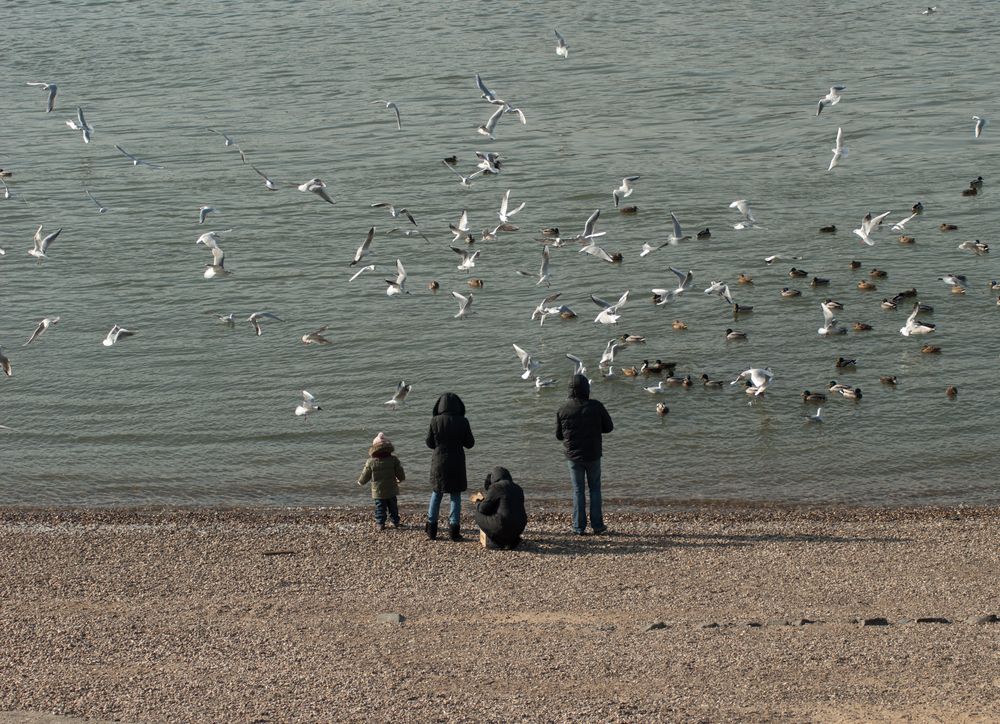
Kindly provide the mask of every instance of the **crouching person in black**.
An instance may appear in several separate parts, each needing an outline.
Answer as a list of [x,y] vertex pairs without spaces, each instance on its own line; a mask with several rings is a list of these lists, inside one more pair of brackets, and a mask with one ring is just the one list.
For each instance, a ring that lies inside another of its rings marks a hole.
[[472,499],[476,502],[475,519],[482,533],[484,547],[513,549],[519,546],[527,521],[523,489],[513,481],[507,468],[497,466],[486,478],[484,484],[485,493],[479,493]]

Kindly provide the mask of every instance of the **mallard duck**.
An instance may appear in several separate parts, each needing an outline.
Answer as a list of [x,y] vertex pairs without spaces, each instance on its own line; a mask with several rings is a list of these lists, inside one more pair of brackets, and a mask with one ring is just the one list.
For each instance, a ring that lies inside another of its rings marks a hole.
[[552,238],[559,237],[560,233],[558,227],[546,227],[539,230],[543,237]]
[[669,407],[664,402],[659,402],[656,406],[656,411],[659,416],[663,417],[669,413]]
[[681,320],[677,319],[672,322],[672,329],[680,331],[687,330],[689,326]]
[[783,287],[780,293],[782,297],[788,298],[801,296],[801,291],[799,290],[786,287]]
[[937,354],[941,352],[941,347],[939,346],[928,344],[926,344],[921,347],[921,352],[925,354]]
[[886,271],[877,268],[873,268],[869,273],[869,277],[881,279],[887,278],[888,274]]
[[917,201],[911,208],[911,213],[918,215],[923,213],[924,207],[922,202]]
[[831,380],[828,386],[828,388],[831,394],[836,393],[840,393],[844,390],[851,389],[850,386],[842,384],[836,382],[836,380]]
[[868,291],[873,291],[877,290],[877,286],[873,282],[866,280],[862,280],[858,282],[857,287],[859,290]]
[[673,374],[676,365],[673,363],[664,363],[658,359],[655,362],[651,363],[644,359],[639,371],[644,374],[661,374],[665,372],[669,375]]
[[894,375],[884,375],[879,378],[881,384],[889,386],[895,386],[897,383],[897,377]]
[[724,382],[721,380],[713,380],[705,373],[703,373],[700,378],[702,382],[704,387],[712,389],[719,389],[724,386]]
[[836,226],[831,224],[831,225],[824,226],[819,229],[819,233],[836,233]]
[[428,288],[432,293],[436,293],[440,288],[440,284],[436,280],[432,280],[428,285]]
[[856,260],[851,260],[849,263],[849,268],[853,270],[856,270],[861,268],[862,264],[860,261]]
[[577,314],[570,309],[571,308],[565,307],[560,310],[559,315],[561,319],[567,320],[577,318]]
[[458,160],[456,155],[452,155],[443,159],[444,163],[451,165],[456,165]]
[[747,314],[753,312],[753,305],[743,305],[733,302],[733,313],[734,317],[735,317],[741,314]]
[[958,388],[953,385],[949,385],[946,389],[946,397],[953,399],[958,396]]
[[844,369],[847,368],[856,368],[856,360],[842,357],[838,357],[835,363],[836,368]]
[[884,297],[880,305],[882,309],[889,310],[896,310],[898,304]]
[[621,370],[623,376],[630,377],[634,377],[638,375],[638,370],[634,365],[628,368],[622,367]]
[[911,288],[897,293],[894,297],[894,301],[898,301],[902,299],[915,297],[917,296],[917,292],[916,288],[912,287]]
[[795,278],[800,278],[808,276],[808,271],[802,270],[792,267],[788,273],[790,277]]
[[957,285],[950,288],[950,293],[958,295],[962,295],[966,294],[966,288],[962,286]]
[[0,168],[0,178],[4,179],[13,177],[13,172],[6,169]]
[[969,182],[970,188],[974,188],[981,191],[983,184],[983,176],[978,176],[977,178]]
[[740,273],[737,279],[738,284],[745,285],[753,285],[753,279],[745,273]]
[[815,275],[809,284],[814,287],[822,286],[826,286],[830,284],[830,280],[827,278],[822,278]]
[[939,225],[939,229],[943,232],[953,231],[958,230],[958,226],[954,224],[943,223]]
[[633,215],[638,213],[638,206],[634,205],[630,205],[618,208],[620,214],[627,215]]
[[971,187],[962,190],[961,195],[965,197],[978,196],[979,190],[975,187]]
[[682,376],[672,375],[665,378],[664,382],[669,385],[676,386],[691,386],[691,379],[690,375]]
[[915,237],[907,235],[902,235],[898,237],[899,244],[915,244]]
[[840,390],[840,394],[847,399],[860,400],[862,399],[862,391],[860,387],[852,388],[848,387]]
[[482,288],[484,284],[483,280],[480,278],[472,278],[467,281],[467,286],[474,288]]
[[696,233],[696,239],[703,240],[711,238],[711,234],[710,229],[706,227],[706,228]]
[[735,330],[727,327],[726,332],[726,340],[746,340],[748,337],[746,333],[740,330]]
[[642,336],[638,335],[623,334],[619,337],[619,341],[623,344],[627,345],[632,344],[642,344],[646,342],[646,338]]
[[844,304],[832,298],[828,298],[823,301],[823,305],[833,310],[844,310]]
[[852,326],[853,330],[858,332],[865,331],[873,331],[873,326],[867,323],[859,322],[854,322]]
[[821,403],[827,401],[827,395],[822,393],[814,393],[809,390],[805,390],[802,394],[803,402],[810,403]]

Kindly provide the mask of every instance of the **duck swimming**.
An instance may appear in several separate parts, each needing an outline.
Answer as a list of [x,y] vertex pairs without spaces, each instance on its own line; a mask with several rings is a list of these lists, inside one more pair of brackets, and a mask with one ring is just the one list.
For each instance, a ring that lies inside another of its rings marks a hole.
[[866,291],[873,291],[877,290],[877,286],[873,282],[866,280],[862,280],[858,282],[857,287],[859,290]]
[[873,326],[867,323],[859,322],[854,322],[852,326],[853,330],[858,332],[865,331],[873,331]]
[[802,398],[804,403],[824,403],[827,399],[827,395],[822,393],[814,393],[809,390],[805,390],[802,394]]
[[726,340],[745,340],[749,338],[746,333],[740,330],[735,330],[727,327],[726,334]]
[[782,297],[788,298],[801,296],[801,291],[799,290],[786,287],[783,287],[780,292]]
[[706,228],[696,233],[696,239],[703,240],[711,238],[711,234],[710,229],[706,227]]
[[856,368],[856,360],[842,357],[838,357],[836,361],[835,366],[842,369],[847,368]]
[[800,278],[808,276],[808,271],[802,270],[792,267],[789,272],[789,276],[795,278]]
[[831,225],[821,227],[819,230],[820,233],[825,233],[829,234],[832,233],[836,233],[836,226],[831,224]]

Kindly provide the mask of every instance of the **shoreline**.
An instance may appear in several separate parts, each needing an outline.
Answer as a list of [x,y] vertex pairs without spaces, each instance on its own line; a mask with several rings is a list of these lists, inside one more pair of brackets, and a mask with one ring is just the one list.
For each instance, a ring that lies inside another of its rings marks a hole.
[[1000,626],[988,617],[1000,615],[1000,507],[875,509],[853,506],[663,506],[644,510],[605,505],[612,536],[571,536],[568,500],[531,501],[524,547],[517,551],[484,551],[475,540],[468,507],[463,506],[464,542],[426,541],[421,528],[423,505],[402,505],[404,530],[374,532],[370,506],[229,509],[156,507],[120,509],[0,508],[0,603],[5,617],[7,654],[0,659],[0,713],[32,711],[119,721],[379,721],[383,719],[469,721],[878,721],[919,720],[984,721],[1000,719]]

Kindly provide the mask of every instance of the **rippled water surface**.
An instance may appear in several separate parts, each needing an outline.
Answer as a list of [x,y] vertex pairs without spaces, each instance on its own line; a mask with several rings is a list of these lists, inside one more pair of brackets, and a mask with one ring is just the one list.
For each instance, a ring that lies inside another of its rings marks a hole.
[[[353,484],[373,435],[386,430],[411,476],[408,495],[422,498],[430,455],[423,442],[434,399],[446,389],[462,395],[478,442],[468,461],[473,481],[500,462],[539,495],[564,492],[566,473],[553,423],[571,371],[566,352],[582,356],[617,426],[605,448],[605,494],[641,497],[757,499],[885,504],[999,502],[996,407],[997,347],[996,261],[956,249],[967,238],[990,242],[1000,219],[993,184],[1000,127],[974,139],[972,115],[994,115],[999,85],[981,43],[998,31],[997,15],[979,6],[948,6],[926,18],[915,3],[680,3],[656,7],[544,2],[526,6],[461,2],[366,3],[17,3],[6,10],[0,166],[13,169],[12,197],[0,207],[0,341],[15,373],[0,386],[0,504],[318,504],[363,501],[369,493]],[[616,361],[628,367],[646,358],[676,361],[680,372],[729,380],[748,366],[770,366],[776,376],[769,392],[751,405],[739,387],[670,389],[663,420],[642,379],[600,380],[596,363],[608,339],[624,332],[647,335],[646,346],[624,348]],[[553,287],[580,318],[537,325],[528,316],[547,291],[514,270],[538,270],[538,228],[554,225],[573,236],[597,207],[602,246],[625,255],[614,267],[569,246],[552,250]],[[504,190],[527,207],[514,218],[521,231],[480,243],[473,317],[457,321],[451,290],[469,292],[447,229],[466,208],[474,230],[492,225]],[[910,310],[883,311],[880,299],[915,286],[939,329],[927,338],[903,338],[898,331]],[[903,246],[886,227],[868,249],[850,232],[869,209],[897,221],[919,199],[927,211],[907,227],[917,243]],[[493,112],[474,86],[477,71],[498,94],[524,109],[528,124],[502,117],[493,143],[474,131]],[[821,425],[807,424],[802,389],[824,389],[832,378],[863,388],[863,400],[830,399]],[[336,205],[288,187],[274,193],[210,127],[232,135],[253,164],[284,184],[325,178]],[[506,160],[501,173],[461,187],[440,160],[455,153],[464,172],[474,171],[475,150],[498,150]],[[843,301],[842,322],[870,322],[875,331],[821,339],[821,299]],[[202,231],[234,228],[223,236],[228,279],[201,278],[209,254],[194,242]],[[558,387],[539,392],[521,380],[511,342],[532,351]],[[382,233],[401,223],[369,205],[382,200],[410,208],[431,241]],[[642,242],[665,240],[672,211],[690,233],[710,226],[712,239],[686,241],[639,258]],[[695,288],[667,307],[651,305],[649,289],[676,283],[667,266],[694,271]],[[348,284],[348,261],[374,224],[377,271]],[[596,324],[590,294],[616,299],[627,288],[632,296],[616,329]],[[616,214],[610,193],[624,175],[638,175],[634,217]],[[700,292],[715,278],[728,281],[738,302],[755,310],[735,321],[727,305]],[[26,255],[37,225],[63,230],[43,264]],[[229,329],[216,315],[277,312],[258,339],[245,321]],[[411,294],[391,299],[383,291],[397,257],[407,266]],[[732,199],[750,198],[761,228],[736,232]],[[63,124],[79,104],[96,131],[89,146]],[[301,388],[319,395],[323,410],[306,421],[293,415]],[[843,102],[815,117],[815,103],[834,82],[847,85]],[[398,413],[383,407],[401,378],[414,385],[409,401]],[[833,173],[826,171],[838,126],[851,153]],[[139,333],[109,349],[100,341],[115,322]],[[953,295],[937,277],[951,272],[968,274],[968,293]],[[825,289],[787,276],[793,264],[832,281]],[[58,82],[56,111],[45,114],[45,93],[25,81]],[[327,324],[330,347],[304,346],[299,336]],[[42,316],[62,320],[29,347],[21,346]],[[855,288],[873,266],[890,272],[872,293]],[[959,192],[979,174],[986,178],[983,195],[965,199]],[[113,144],[165,168],[131,167]],[[555,56],[554,27],[571,45],[568,61]],[[378,98],[398,102],[404,128],[396,125]],[[727,326],[747,331],[747,342],[726,342]],[[205,203],[219,209],[200,227],[196,209]],[[857,358],[855,371],[835,370],[837,356]],[[797,300],[779,297],[786,284],[803,290]],[[898,375],[895,390],[878,384],[884,374]],[[925,341],[942,347],[939,355],[920,354]],[[752,287],[734,284],[740,271],[753,276]],[[85,188],[111,210],[99,215]],[[764,264],[770,253],[802,259]]]

